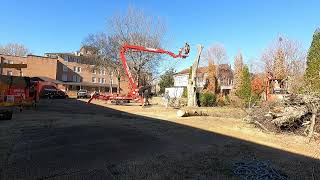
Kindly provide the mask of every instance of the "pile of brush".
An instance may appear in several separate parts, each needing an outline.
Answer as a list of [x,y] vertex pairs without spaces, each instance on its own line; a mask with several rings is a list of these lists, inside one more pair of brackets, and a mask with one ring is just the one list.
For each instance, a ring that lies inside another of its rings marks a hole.
[[[320,111],[320,96],[316,95],[291,95],[282,101],[275,103],[269,103],[265,106],[253,108],[248,112],[248,116],[243,119],[249,122],[253,123],[261,128],[266,131],[277,131],[275,132],[284,131],[291,131],[302,132],[308,137],[309,141],[311,138],[319,135],[316,131],[317,128],[320,128],[320,124],[318,120]],[[303,129],[303,131],[300,130]]]

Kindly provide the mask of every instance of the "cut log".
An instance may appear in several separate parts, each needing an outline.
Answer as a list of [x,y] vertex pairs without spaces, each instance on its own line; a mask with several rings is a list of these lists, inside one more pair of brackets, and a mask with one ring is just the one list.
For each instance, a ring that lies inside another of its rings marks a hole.
[[177,117],[182,117],[197,116],[207,116],[209,115],[207,111],[201,110],[178,110],[177,113]]
[[275,114],[276,118],[273,120],[271,121],[278,127],[284,126],[286,125],[290,125],[301,119],[301,118],[311,112],[309,110],[306,106],[302,106],[300,107],[286,107],[283,113],[279,113]]
[[311,124],[310,125],[308,137],[308,138],[309,143],[312,137],[313,137],[315,122],[317,112],[317,108],[315,106],[312,111],[312,116],[310,120]]
[[253,123],[262,129],[267,132],[270,132],[267,128],[257,121],[254,121]]

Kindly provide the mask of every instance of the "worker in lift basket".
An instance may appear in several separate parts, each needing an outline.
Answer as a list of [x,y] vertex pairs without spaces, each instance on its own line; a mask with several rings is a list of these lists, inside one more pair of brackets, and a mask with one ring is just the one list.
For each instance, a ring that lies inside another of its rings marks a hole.
[[166,91],[163,98],[164,100],[165,107],[168,108],[169,102],[170,100],[169,91]]

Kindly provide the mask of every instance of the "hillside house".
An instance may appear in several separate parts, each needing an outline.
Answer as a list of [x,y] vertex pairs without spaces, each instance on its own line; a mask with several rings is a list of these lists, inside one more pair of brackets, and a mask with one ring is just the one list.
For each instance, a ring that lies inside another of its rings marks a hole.
[[[233,70],[232,70],[230,65],[226,64],[220,64],[218,67],[217,75],[218,77],[218,81],[220,88],[221,93],[228,94],[229,94],[233,87]],[[190,68],[182,70],[174,75],[174,87],[170,88],[168,88],[169,93],[171,97],[181,97],[183,92],[183,89],[187,87],[188,83],[189,75]],[[207,69],[207,67],[199,67],[197,71],[197,86],[200,90],[206,85],[208,76]]]

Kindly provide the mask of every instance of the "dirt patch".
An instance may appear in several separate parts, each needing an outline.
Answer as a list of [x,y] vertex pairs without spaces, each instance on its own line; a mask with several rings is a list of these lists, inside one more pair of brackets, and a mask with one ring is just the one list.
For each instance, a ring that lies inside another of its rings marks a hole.
[[276,171],[293,179],[316,178],[320,171],[319,158],[319,145],[311,144],[301,144],[301,136],[287,135],[267,134],[249,124],[245,123],[241,120],[244,112],[239,109],[215,108],[210,109],[218,117],[198,117],[176,118],[176,109],[167,109],[160,105],[156,105],[146,108],[135,105],[125,106],[117,106],[95,101],[96,104],[88,105],[82,101],[70,100],[58,100],[51,102],[42,102],[37,110],[27,110],[22,113],[15,113],[12,121],[1,122],[0,126],[2,135],[0,142],[4,148],[0,150],[7,155],[7,161],[2,165],[0,179],[9,179],[103,179],[239,179],[239,175],[235,174],[236,163],[245,163],[254,160],[258,162],[266,162]]

